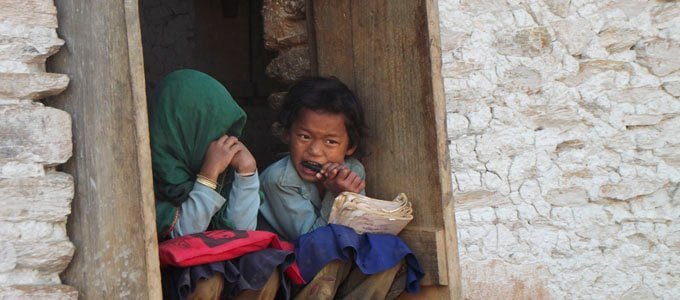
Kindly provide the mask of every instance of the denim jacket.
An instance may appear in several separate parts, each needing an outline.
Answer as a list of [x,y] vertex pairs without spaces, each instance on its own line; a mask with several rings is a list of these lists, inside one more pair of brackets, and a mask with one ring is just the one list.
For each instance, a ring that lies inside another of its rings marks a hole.
[[[314,182],[305,181],[300,177],[292,164],[290,156],[286,156],[268,167],[260,176],[261,201],[260,214],[282,238],[291,241],[304,234],[327,224],[334,199],[337,195],[327,191],[322,198]],[[344,164],[363,179],[365,179],[365,173],[363,165],[357,160],[353,158],[346,158]]]

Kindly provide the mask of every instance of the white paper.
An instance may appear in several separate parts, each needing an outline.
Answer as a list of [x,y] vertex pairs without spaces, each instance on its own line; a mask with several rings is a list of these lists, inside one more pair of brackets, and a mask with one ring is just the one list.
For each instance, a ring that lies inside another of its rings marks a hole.
[[352,228],[359,233],[387,233],[397,235],[413,218],[411,204],[405,194],[401,193],[394,200],[390,201],[376,199],[354,193],[344,192],[335,198],[329,219],[329,223],[337,224],[347,226]]

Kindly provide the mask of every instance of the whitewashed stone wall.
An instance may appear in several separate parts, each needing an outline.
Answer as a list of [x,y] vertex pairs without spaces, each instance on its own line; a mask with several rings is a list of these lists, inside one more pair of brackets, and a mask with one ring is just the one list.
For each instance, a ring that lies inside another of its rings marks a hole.
[[66,75],[45,72],[45,60],[58,51],[64,42],[56,36],[57,25],[56,10],[52,0],[0,0],[0,196],[0,299],[77,299],[78,293],[74,288],[61,284],[59,273],[66,268],[74,252],[74,247],[67,237],[65,226],[74,194],[74,184],[71,175],[55,171],[55,166],[66,161],[72,155],[71,128],[71,118],[66,112],[45,106],[39,99],[62,92],[67,86],[69,81]]
[[680,5],[679,1],[594,0],[439,0],[444,76],[447,101],[448,125],[453,172],[462,277],[465,298],[474,299],[622,299],[680,299],[680,78]]

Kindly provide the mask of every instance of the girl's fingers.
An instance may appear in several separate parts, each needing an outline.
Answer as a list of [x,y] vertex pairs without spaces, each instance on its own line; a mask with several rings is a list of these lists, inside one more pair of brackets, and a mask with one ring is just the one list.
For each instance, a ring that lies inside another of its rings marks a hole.
[[350,169],[345,166],[343,166],[343,168],[339,170],[338,171],[338,177],[342,180],[346,180],[350,174],[355,174],[349,170]]
[[228,148],[230,148],[239,143],[238,138],[237,138],[233,136],[229,136],[223,143],[224,146]]
[[341,166],[338,164],[334,163],[331,163],[324,165],[322,169],[319,173],[320,173],[328,179],[334,179],[337,174],[337,169]]
[[364,190],[365,186],[365,181],[363,180],[361,180],[357,189],[357,193],[362,192],[360,191]]
[[229,137],[228,135],[223,135],[215,141],[213,141],[219,144],[224,144]]

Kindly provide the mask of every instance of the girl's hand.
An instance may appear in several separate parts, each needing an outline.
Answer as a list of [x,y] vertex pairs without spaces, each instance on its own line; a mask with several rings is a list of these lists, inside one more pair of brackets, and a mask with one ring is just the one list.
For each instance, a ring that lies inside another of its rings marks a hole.
[[327,163],[317,175],[323,182],[324,187],[329,191],[338,194],[347,191],[356,193],[360,193],[365,187],[365,181],[357,174],[351,171],[347,166],[335,163]]
[[240,143],[236,137],[225,135],[210,143],[204,157],[203,164],[199,173],[204,176],[216,182],[218,176],[231,164],[233,159],[242,148],[238,146]]
[[238,148],[238,152],[236,154],[233,158],[230,165],[235,168],[238,173],[242,174],[251,173],[255,172],[257,167],[255,158],[243,143],[239,142],[233,146]]

